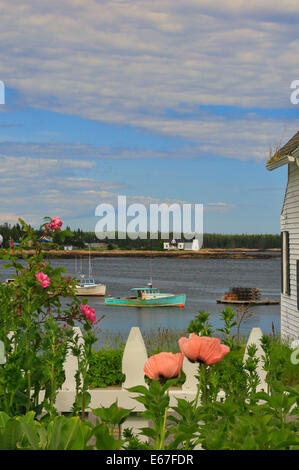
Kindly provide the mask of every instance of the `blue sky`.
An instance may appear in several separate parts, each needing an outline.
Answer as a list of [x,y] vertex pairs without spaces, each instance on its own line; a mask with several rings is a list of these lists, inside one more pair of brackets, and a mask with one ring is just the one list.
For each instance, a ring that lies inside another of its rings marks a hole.
[[290,103],[290,83],[298,77],[298,35],[299,5],[290,0],[274,1],[263,0],[210,2],[203,0],[186,0],[182,3],[174,0],[67,0],[63,3],[53,0],[50,5],[31,0],[22,5],[16,0],[1,1],[0,55],[0,78],[6,87],[6,104],[0,106],[0,222],[14,223],[19,216],[34,224],[39,224],[44,215],[61,216],[67,226],[93,230],[97,221],[94,208],[102,202],[116,204],[117,194],[126,195],[128,203],[183,202],[204,204],[204,231],[223,233],[278,233],[280,212],[286,183],[286,167],[269,173],[264,166],[270,148],[284,144],[299,129],[299,107]]

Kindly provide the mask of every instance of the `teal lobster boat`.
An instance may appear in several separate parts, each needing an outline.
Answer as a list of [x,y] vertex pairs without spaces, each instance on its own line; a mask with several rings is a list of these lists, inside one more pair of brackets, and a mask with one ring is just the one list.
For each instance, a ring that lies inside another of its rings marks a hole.
[[186,298],[186,294],[180,294],[160,293],[159,289],[150,286],[145,288],[132,288],[131,291],[133,295],[127,298],[109,297],[105,297],[105,305],[115,306],[138,307],[178,307],[183,308],[185,304]]

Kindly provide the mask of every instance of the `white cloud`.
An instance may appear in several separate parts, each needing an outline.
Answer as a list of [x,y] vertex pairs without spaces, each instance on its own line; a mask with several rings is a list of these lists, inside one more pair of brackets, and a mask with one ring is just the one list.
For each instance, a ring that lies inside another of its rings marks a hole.
[[[180,2],[169,0],[111,0],[107,1],[83,0],[52,1],[51,4],[30,0],[23,4],[15,0],[1,0],[0,52],[1,78],[9,87],[16,88],[21,95],[21,103],[117,124],[130,124],[154,133],[178,137],[201,143],[206,142],[208,149],[222,145],[223,156],[235,156],[228,135],[243,148],[247,142],[258,144],[248,158],[261,158],[261,149],[281,131],[277,123],[263,123],[263,119],[233,121],[213,116],[207,119],[200,116],[189,121],[186,117],[170,118],[164,111],[180,109],[182,102],[191,108],[200,105],[225,105],[249,108],[261,107],[272,108],[289,106],[290,82],[297,78],[297,67],[299,2],[290,0],[277,1],[263,0],[226,0],[219,2],[204,0],[187,0]],[[245,158],[241,150],[240,157]]]
[[[99,181],[91,177],[77,175],[69,176],[69,167],[75,167],[77,162],[64,160],[60,161],[48,159],[41,159],[26,157],[0,157],[0,176],[1,180],[0,195],[0,207],[5,208],[0,214],[0,223],[6,222],[15,223],[20,216],[30,224],[39,225],[45,215],[53,217],[58,216],[68,219],[94,217],[96,207],[102,203],[108,203],[117,208],[119,195],[124,193],[125,186],[114,182]],[[174,204],[198,203],[202,201],[187,201],[176,199],[163,199],[140,195],[126,195],[127,206],[136,203],[143,204],[147,207],[151,204],[158,204],[165,203],[169,205]],[[216,210],[221,212],[233,206],[224,202],[205,204],[205,210]],[[63,171],[67,169],[67,175]]]

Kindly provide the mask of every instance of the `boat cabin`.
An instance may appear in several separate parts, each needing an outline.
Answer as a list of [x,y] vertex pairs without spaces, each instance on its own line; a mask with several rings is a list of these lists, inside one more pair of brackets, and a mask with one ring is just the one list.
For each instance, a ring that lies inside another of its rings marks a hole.
[[93,277],[90,277],[86,278],[81,278],[80,282],[80,286],[93,285],[95,284],[94,278]]
[[149,287],[147,288],[132,288],[131,291],[136,294],[131,298],[139,298],[142,300],[146,298],[146,296],[151,295],[159,294],[159,289],[157,288]]

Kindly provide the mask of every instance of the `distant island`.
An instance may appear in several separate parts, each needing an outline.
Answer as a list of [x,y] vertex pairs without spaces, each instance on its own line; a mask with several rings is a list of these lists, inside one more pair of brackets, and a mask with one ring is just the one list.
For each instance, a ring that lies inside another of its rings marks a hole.
[[[46,249],[44,255],[48,258],[73,258],[80,257],[87,258],[89,254],[93,257],[146,257],[150,258],[165,257],[191,259],[261,259],[280,258],[280,249],[267,250],[243,249],[201,249],[198,251],[185,251],[175,250],[171,251],[163,250],[121,250],[117,249],[111,250],[95,249],[97,250],[81,249],[64,250],[50,249]],[[29,256],[34,254],[34,250],[23,250],[23,254],[29,255]],[[2,254],[6,253],[9,249],[0,249],[0,259]],[[9,250],[14,250],[13,248]]]
[[[214,255],[234,257],[243,257],[245,252],[250,256],[250,251],[273,251],[280,250],[281,243],[280,234],[227,234],[203,233],[203,245],[201,250],[195,252],[171,250],[167,252],[163,247],[164,238],[158,233],[158,239],[150,239],[150,233],[144,235],[148,238],[143,238],[132,239],[128,236],[123,239],[118,239],[118,233],[115,239],[110,239],[99,240],[96,236],[94,232],[84,231],[80,229],[72,230],[67,227],[73,234],[61,241],[58,230],[51,239],[44,239],[45,250],[53,253],[63,251],[65,256],[75,255],[75,252],[80,252],[91,249],[93,254],[99,256],[118,256],[122,255],[133,256],[145,256],[150,251],[154,256],[160,256],[201,257],[205,255],[210,257]],[[16,224],[12,226],[7,223],[0,225],[0,233],[3,238],[3,248],[9,248],[12,243],[17,246],[22,236],[22,230],[20,225]],[[36,230],[37,236],[42,236],[42,231]],[[273,253],[264,253],[264,256],[273,256]],[[173,234],[169,233],[169,239],[173,239]],[[218,250],[226,250],[222,252]]]

